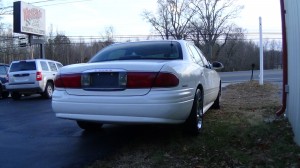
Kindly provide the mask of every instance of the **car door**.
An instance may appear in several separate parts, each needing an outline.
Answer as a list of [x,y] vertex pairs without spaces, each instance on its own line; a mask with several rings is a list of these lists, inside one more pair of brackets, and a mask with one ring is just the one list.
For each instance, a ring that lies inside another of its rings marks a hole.
[[208,104],[209,103],[211,98],[209,98],[209,91],[210,87],[209,85],[207,71],[203,62],[195,46],[191,44],[189,44],[188,47],[189,51],[192,56],[193,60],[197,65],[198,63],[199,69],[199,80],[202,85],[204,94],[204,100],[203,104],[204,106]]
[[195,47],[197,51],[200,56],[201,60],[203,61],[204,67],[204,75],[207,80],[206,83],[208,85],[207,88],[207,93],[206,95],[209,102],[207,103],[213,103],[216,98],[218,94],[219,90],[220,80],[219,76],[215,70],[213,69],[212,68],[210,64],[207,60],[203,54],[200,49],[195,46],[193,47]]
[[219,86],[219,82],[217,82],[218,78],[218,74],[212,69],[209,63],[206,59],[202,53],[199,48],[198,48],[194,45],[190,44],[189,47],[195,58],[198,65],[202,67],[200,70],[202,71],[200,79],[203,86],[204,92],[204,105],[206,105],[213,102],[215,99],[218,93]]
[[57,73],[58,69],[55,63],[56,62],[48,61],[48,64],[50,68],[50,72],[47,78],[53,80],[54,80],[55,76]]
[[2,84],[6,83],[7,81],[7,77],[6,79],[7,75],[7,70],[8,66],[4,65],[0,65],[0,79]]

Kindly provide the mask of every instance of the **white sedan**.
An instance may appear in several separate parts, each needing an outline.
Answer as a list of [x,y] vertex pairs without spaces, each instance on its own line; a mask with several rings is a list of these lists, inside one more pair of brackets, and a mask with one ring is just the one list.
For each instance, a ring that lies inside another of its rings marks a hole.
[[215,69],[223,68],[222,64],[218,62],[209,63],[198,48],[192,43],[182,40],[162,40],[160,41],[153,41],[131,42],[114,44],[107,47],[98,52],[88,63],[70,65],[61,68],[55,79],[55,89],[52,100],[52,107],[57,117],[67,119],[76,120],[79,127],[86,130],[99,128],[106,123],[114,123],[118,124],[127,123],[142,123],[175,124],[184,123],[185,130],[192,134],[198,134],[202,126],[203,114],[211,107],[219,108],[219,101],[221,93],[221,81],[219,76]]

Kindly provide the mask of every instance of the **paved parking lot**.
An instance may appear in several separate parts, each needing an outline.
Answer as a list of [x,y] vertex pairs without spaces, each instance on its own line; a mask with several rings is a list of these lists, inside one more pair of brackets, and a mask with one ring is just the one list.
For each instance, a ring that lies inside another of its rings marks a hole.
[[[140,134],[144,134],[150,132],[148,137],[153,137],[151,132],[169,132],[175,129],[166,127],[161,128],[142,126],[126,126],[104,125],[103,131],[93,132],[86,132],[80,129],[74,121],[65,120],[56,118],[51,107],[51,100],[46,100],[37,95],[23,98],[19,101],[15,101],[10,98],[6,99],[0,99],[0,168],[7,168],[25,167],[36,168],[53,168],[82,167],[96,160],[104,157],[108,157],[123,146],[128,144],[131,139],[135,138]],[[235,73],[220,73],[223,81],[241,80],[243,76],[248,78],[248,72],[239,72]],[[275,77],[280,79],[281,71],[271,71],[267,73],[275,72]]]
[[10,98],[6,99],[0,99],[0,168],[7,168],[25,167],[38,168],[81,167],[87,164],[112,153],[122,145],[130,138],[127,135],[128,132],[124,131],[125,127],[114,129],[119,126],[105,126],[103,131],[89,133],[81,130],[74,121],[57,119],[51,109],[51,100],[45,100],[38,96],[31,96],[18,101],[14,101]]

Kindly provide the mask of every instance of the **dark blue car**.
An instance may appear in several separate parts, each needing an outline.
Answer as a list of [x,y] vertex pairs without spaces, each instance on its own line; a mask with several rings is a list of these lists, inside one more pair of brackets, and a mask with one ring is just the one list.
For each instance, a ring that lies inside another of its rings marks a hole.
[[9,67],[9,65],[0,63],[0,97],[5,98],[7,98],[9,96],[9,92],[6,90],[5,83],[9,82],[8,81],[7,75]]

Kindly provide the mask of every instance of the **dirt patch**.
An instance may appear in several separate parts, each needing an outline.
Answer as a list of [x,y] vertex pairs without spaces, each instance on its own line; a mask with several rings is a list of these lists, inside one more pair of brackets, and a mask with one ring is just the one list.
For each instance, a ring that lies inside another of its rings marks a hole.
[[99,160],[87,167],[91,168],[102,167],[116,167],[120,168],[139,167],[194,167],[198,168],[211,167],[300,167],[300,148],[296,146],[293,140],[293,135],[289,122],[283,117],[275,118],[275,113],[280,107],[281,94],[278,86],[267,83],[261,86],[256,82],[250,82],[239,84],[231,85],[222,90],[221,110],[210,110],[205,114],[204,127],[202,133],[196,137],[191,137],[182,133],[181,126],[146,126],[141,133],[137,133],[129,143],[119,150],[111,157]]

